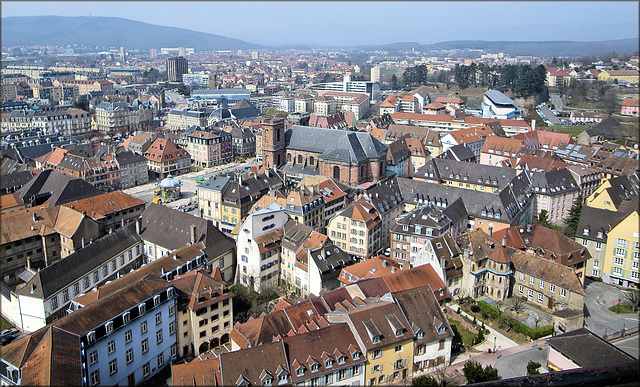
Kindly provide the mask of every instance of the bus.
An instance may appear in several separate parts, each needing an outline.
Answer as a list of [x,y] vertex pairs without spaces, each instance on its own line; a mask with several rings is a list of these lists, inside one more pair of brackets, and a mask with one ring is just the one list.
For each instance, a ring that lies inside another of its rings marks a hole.
[[205,181],[206,180],[202,177],[196,177],[196,183],[204,183]]

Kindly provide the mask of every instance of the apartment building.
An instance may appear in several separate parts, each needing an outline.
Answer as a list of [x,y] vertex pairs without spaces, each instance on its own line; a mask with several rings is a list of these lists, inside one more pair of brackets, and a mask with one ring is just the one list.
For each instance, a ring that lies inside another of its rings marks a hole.
[[397,112],[390,115],[396,124],[405,125],[414,125],[431,129],[440,132],[451,132],[449,131],[464,129],[475,126],[486,126],[498,124],[507,136],[512,136],[521,133],[527,132],[532,130],[531,126],[525,121],[520,119],[485,118],[469,116],[457,117],[446,115],[429,115],[417,113],[413,113]]
[[498,192],[504,188],[516,177],[517,171],[513,169],[445,159],[441,158],[433,158],[422,167],[416,171],[413,177],[416,180],[425,181],[431,183],[440,184],[484,192]]
[[381,103],[380,108],[380,115],[387,114],[391,114],[399,112],[408,113],[421,113],[421,106],[419,106],[418,101],[416,97],[412,95],[405,95],[391,94]]
[[126,189],[147,184],[149,181],[147,164],[147,160],[144,156],[128,151],[118,153],[113,156],[120,172],[120,189]]
[[504,160],[515,159],[522,148],[522,143],[516,139],[494,136],[486,138],[481,150],[479,160],[480,164],[489,165],[500,165]]
[[103,235],[116,230],[128,224],[133,222],[142,214],[145,209],[147,202],[133,197],[121,191],[112,192],[77,200],[62,205],[81,213],[97,222]]
[[96,130],[108,132],[133,132],[146,129],[152,121],[154,117],[154,110],[149,104],[141,102],[137,99],[130,105],[125,102],[102,102],[96,106]]
[[62,85],[69,86],[73,87],[76,91],[76,95],[86,95],[98,91],[108,91],[113,90],[113,82],[106,80],[89,80],[67,79],[58,79],[53,82],[54,85]]
[[456,130],[450,132],[445,134],[441,137],[440,142],[442,145],[442,152],[445,152],[449,149],[457,145],[464,145],[472,151],[478,160],[480,159],[480,153],[487,138],[496,135],[488,126],[477,126],[479,127],[474,127]]
[[213,109],[209,108],[205,108],[196,110],[192,109],[183,108],[181,109],[172,109],[167,116],[167,120],[166,127],[175,130],[181,129],[185,130],[193,126],[206,127],[209,125],[209,120]]
[[358,258],[365,259],[377,255],[382,249],[382,220],[376,208],[365,199],[361,198],[337,214],[329,223],[327,230],[328,234],[338,247],[352,255]]
[[191,171],[191,156],[188,151],[180,148],[170,140],[161,138],[156,138],[147,149],[145,156],[147,160],[148,170],[160,179],[167,177],[168,175],[177,176]]
[[337,113],[337,101],[332,97],[319,96],[314,99],[313,108],[313,114],[320,116],[331,116]]
[[35,111],[24,111],[16,110],[9,113],[7,117],[2,117],[3,125],[3,131],[23,131],[35,129],[39,129],[46,133],[50,134],[58,132],[66,136],[75,136],[85,134],[91,132],[91,118],[89,113],[83,110],[74,108],[60,108],[58,109]]
[[198,130],[187,136],[187,149],[195,165],[206,168],[231,162],[233,158],[232,135],[222,130],[216,130],[206,131]]
[[324,215],[325,213],[325,206],[324,197],[320,191],[316,191],[313,186],[307,187],[302,186],[284,191],[273,191],[262,196],[254,205],[252,210],[263,208],[270,204],[275,203],[283,207],[288,215],[297,222],[308,226],[317,231],[324,229],[325,223]]
[[580,188],[567,168],[546,172],[528,172],[530,176],[533,189],[535,193],[535,213],[539,214],[543,211],[547,211],[548,217],[548,221],[553,224],[561,224],[569,215],[570,210],[574,202],[578,197],[580,193]]

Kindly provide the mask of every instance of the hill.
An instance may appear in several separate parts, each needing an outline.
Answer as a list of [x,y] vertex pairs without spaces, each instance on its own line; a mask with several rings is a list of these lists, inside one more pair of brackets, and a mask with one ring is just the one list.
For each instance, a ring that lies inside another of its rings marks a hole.
[[30,16],[26,17],[10,17],[2,18],[2,47],[38,45],[56,45],[61,46],[71,44],[105,47],[124,47],[128,49],[145,49],[167,47],[194,47],[197,51],[208,50],[230,50],[264,48],[260,45],[232,38],[180,28],[161,26],[146,23],[117,17],[74,17],[52,16]]

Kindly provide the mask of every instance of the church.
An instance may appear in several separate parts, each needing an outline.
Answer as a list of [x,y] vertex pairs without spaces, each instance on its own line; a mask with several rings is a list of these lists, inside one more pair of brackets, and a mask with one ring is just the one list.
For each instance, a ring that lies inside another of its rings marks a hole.
[[276,168],[288,174],[300,176],[311,175],[320,175],[330,177],[350,186],[356,186],[369,182],[374,182],[385,176],[387,147],[368,133],[364,132],[320,128],[295,125],[285,131],[283,119],[274,119],[264,123],[262,135],[263,139],[263,167],[268,168]]

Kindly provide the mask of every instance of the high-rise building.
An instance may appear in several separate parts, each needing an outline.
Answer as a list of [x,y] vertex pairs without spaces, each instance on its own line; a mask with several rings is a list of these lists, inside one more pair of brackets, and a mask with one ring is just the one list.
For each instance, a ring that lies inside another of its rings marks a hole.
[[177,57],[167,58],[167,69],[169,82],[182,82],[184,73],[185,75],[188,71],[188,61],[182,55]]
[[150,59],[152,59],[152,60],[157,58],[157,49],[150,49]]
[[255,60],[259,59],[259,52],[257,51],[252,51],[251,56],[252,59]]
[[126,53],[124,47],[120,47],[120,56],[123,63],[126,59]]
[[186,48],[184,47],[178,47],[178,55],[181,56],[186,56]]
[[379,65],[371,68],[371,82],[376,82],[380,83],[381,79],[381,73]]

